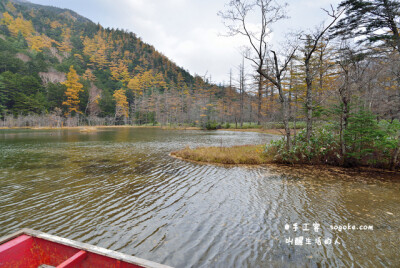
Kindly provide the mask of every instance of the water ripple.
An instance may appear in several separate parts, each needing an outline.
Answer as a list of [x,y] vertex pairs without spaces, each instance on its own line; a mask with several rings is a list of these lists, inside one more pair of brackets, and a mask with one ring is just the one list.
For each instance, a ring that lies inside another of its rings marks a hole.
[[[88,139],[81,133],[62,131],[50,136],[51,132],[30,136],[30,132],[3,134],[0,146],[0,235],[4,235],[24,227],[32,228],[84,242],[90,243],[178,267],[262,267],[335,266],[400,266],[398,255],[400,241],[400,184],[395,182],[369,181],[345,181],[329,178],[307,178],[272,174],[267,168],[219,167],[189,163],[168,157],[169,152],[187,146],[219,146],[222,140],[223,146],[266,142],[274,137],[257,133],[211,132],[191,131],[181,132],[152,129],[124,129],[96,132]],[[340,245],[315,245],[294,246],[286,244],[286,238],[301,235],[315,239],[317,235],[326,238],[338,238]],[[342,232],[330,230],[330,224],[372,224],[375,228],[373,232],[362,231]],[[315,222],[322,224],[318,235],[312,232],[285,230],[284,224],[311,224]]]

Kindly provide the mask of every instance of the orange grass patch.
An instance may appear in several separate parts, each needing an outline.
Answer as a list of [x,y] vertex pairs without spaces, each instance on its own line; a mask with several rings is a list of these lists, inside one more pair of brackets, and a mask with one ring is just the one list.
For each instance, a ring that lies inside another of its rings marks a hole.
[[263,154],[264,149],[264,145],[243,145],[245,146],[222,147],[202,147],[191,149],[189,146],[179,151],[173,152],[172,151],[171,155],[185,160],[207,163],[236,165],[240,164],[247,165],[258,165],[270,163],[272,159]]

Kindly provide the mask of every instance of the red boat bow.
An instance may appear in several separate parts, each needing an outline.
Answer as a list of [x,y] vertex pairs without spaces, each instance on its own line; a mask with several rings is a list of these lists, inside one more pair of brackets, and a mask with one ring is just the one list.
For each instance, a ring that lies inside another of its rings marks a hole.
[[24,229],[20,231],[4,238],[0,239],[0,267],[15,268],[19,267],[24,268],[52,267],[63,268],[79,267],[118,268],[135,268],[139,267],[158,268],[171,268],[171,267],[143,259],[95,246],[59,237],[28,229]]

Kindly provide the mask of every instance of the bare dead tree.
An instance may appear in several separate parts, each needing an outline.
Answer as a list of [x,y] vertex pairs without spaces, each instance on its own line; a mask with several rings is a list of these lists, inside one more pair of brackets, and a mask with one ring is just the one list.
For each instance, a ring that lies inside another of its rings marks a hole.
[[338,51],[338,56],[337,63],[340,69],[340,78],[341,82],[338,88],[340,103],[340,127],[339,131],[340,137],[340,142],[342,161],[342,165],[347,165],[345,155],[346,157],[346,150],[347,146],[344,138],[344,134],[348,127],[351,110],[350,109],[354,93],[357,96],[365,96],[365,89],[370,84],[370,80],[376,80],[376,76],[378,75],[379,71],[372,75],[368,70],[370,69],[371,61],[367,54],[358,52],[353,49],[348,42],[344,41],[343,40]]
[[313,107],[312,88],[314,77],[314,75],[311,69],[311,60],[314,53],[317,49],[319,43],[321,39],[325,34],[336,22],[343,13],[344,13],[345,9],[336,12],[331,5],[331,11],[325,10],[328,15],[333,19],[330,24],[317,31],[313,34],[306,34],[305,38],[301,38],[305,41],[304,54],[304,65],[305,69],[306,91],[306,101],[305,105],[307,110],[307,114],[306,119],[307,119],[306,136],[307,141],[309,141],[311,136],[312,131]]
[[258,76],[258,82],[257,99],[257,125],[259,125],[261,124],[262,114],[261,110],[262,106],[262,101],[263,83],[263,77],[260,73]]
[[[246,58],[252,61],[256,66],[257,72],[272,83],[278,90],[281,107],[281,111],[285,128],[287,143],[287,149],[291,149],[292,146],[289,126],[288,101],[282,86],[282,77],[294,55],[298,47],[292,47],[281,65],[275,50],[268,50],[267,40],[271,33],[270,25],[282,19],[286,18],[285,11],[286,4],[280,5],[272,0],[256,0],[249,2],[242,0],[233,0],[229,2],[227,10],[218,14],[223,18],[229,36],[243,35],[249,40],[249,46],[247,50]],[[272,52],[273,64],[273,74],[271,74],[263,68],[269,52]],[[260,23],[257,30],[250,29],[249,17],[256,13],[260,19]]]
[[245,74],[244,57],[242,61],[242,62],[239,66],[239,85],[240,103],[240,126],[243,127],[244,111],[244,101],[245,89],[245,85],[246,81]]
[[347,54],[343,52],[341,58],[341,59],[338,63],[342,71],[343,81],[339,88],[339,92],[341,103],[340,126],[340,140],[342,160],[344,165],[345,158],[346,152],[346,146],[344,137],[344,133],[348,125],[348,121],[350,113],[350,96],[351,98],[350,90],[349,65],[349,61],[347,56],[344,55]]

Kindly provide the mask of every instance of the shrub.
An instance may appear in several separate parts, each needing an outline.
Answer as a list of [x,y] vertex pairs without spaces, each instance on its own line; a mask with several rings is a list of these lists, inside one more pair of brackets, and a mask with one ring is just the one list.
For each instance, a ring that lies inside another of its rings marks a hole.
[[353,114],[349,119],[349,125],[344,133],[344,137],[346,142],[346,148],[347,152],[346,157],[346,162],[351,165],[368,165],[380,167],[387,167],[390,163],[393,152],[398,147],[398,133],[400,129],[400,124],[398,120],[391,122],[384,120],[378,123],[373,114],[369,111],[361,110]]
[[[301,130],[293,141],[293,146],[289,152],[286,148],[286,143],[285,138],[273,142],[265,147],[265,154],[274,155],[274,161],[281,163],[322,164],[353,166],[369,166],[383,168],[389,168],[391,164],[395,152],[399,145],[400,123],[397,119],[391,122],[383,120],[378,123],[374,116],[371,112],[362,109],[357,112],[350,115],[347,128],[344,132],[344,137],[346,153],[342,157],[339,132],[335,129],[334,125],[330,126],[326,125],[313,131],[309,142],[306,141],[306,130]],[[394,163],[394,165],[399,165],[399,163]]]
[[212,130],[221,129],[221,125],[214,121],[208,121],[204,124],[202,124],[202,129],[208,130]]
[[276,141],[272,141],[271,144],[266,146],[265,153],[270,154],[275,154],[274,160],[278,162],[285,163],[319,164],[338,164],[340,160],[338,137],[331,131],[324,128],[321,128],[313,131],[309,144],[306,139],[306,130],[301,130],[293,141],[293,145],[291,150],[287,152],[286,146],[286,142],[284,138]]

